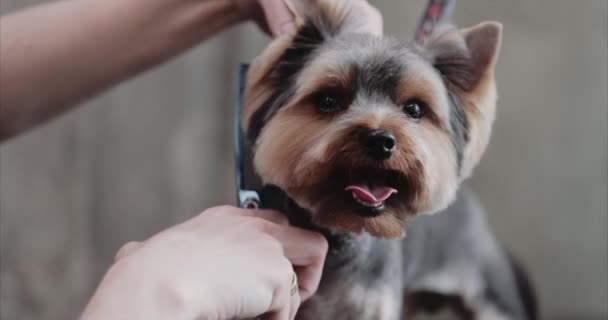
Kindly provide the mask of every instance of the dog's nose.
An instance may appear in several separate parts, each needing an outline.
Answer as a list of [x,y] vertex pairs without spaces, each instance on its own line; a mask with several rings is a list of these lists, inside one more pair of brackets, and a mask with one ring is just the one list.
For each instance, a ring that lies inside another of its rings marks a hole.
[[383,130],[369,130],[362,133],[360,137],[361,139],[361,143],[367,155],[375,159],[380,160],[384,160],[389,158],[392,154],[396,148],[396,144],[394,136],[390,132]]

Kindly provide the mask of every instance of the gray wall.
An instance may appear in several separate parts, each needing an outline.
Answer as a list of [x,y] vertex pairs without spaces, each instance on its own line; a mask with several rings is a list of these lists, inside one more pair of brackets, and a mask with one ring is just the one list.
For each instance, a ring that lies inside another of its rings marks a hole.
[[[0,146],[0,179],[1,319],[75,319],[122,242],[143,239],[210,206],[233,201],[233,176],[231,154],[231,127],[235,63],[249,60],[268,42],[252,25],[235,27],[176,60],[124,84],[50,124]],[[540,291],[545,318],[607,318],[607,223],[607,4],[605,0],[514,0],[506,1],[459,0],[453,20],[463,26],[492,18],[505,24],[504,46],[498,69],[500,100],[495,133],[487,155],[469,183],[489,211],[489,219],[498,237],[527,264]],[[425,1],[383,1],[374,1],[385,15],[387,33],[410,37]],[[3,14],[40,1],[2,0],[0,9]]]

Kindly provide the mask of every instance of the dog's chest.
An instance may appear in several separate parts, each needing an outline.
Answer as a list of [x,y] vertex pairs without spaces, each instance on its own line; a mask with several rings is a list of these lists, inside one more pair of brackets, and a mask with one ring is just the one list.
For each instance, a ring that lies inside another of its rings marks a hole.
[[363,320],[395,320],[399,319],[402,305],[401,300],[401,294],[392,288],[389,287],[367,288],[357,285],[348,288],[344,288],[344,292],[330,292],[326,294],[319,294],[314,297],[304,305],[298,314],[297,320],[310,320],[314,319],[323,320],[350,320],[354,319]]
[[373,244],[362,250],[367,252],[344,264],[334,265],[331,260],[336,258],[329,255],[321,284],[318,291],[310,300],[303,304],[297,316],[297,320],[395,320],[400,319],[403,302],[402,260],[398,247],[399,241],[389,242],[379,242],[375,240]]

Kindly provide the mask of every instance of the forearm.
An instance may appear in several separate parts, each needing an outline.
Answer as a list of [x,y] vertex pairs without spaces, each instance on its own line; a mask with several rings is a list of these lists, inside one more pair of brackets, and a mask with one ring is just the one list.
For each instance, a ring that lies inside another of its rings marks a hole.
[[240,13],[232,7],[232,0],[64,0],[10,14],[0,19],[0,140],[3,140],[52,117],[115,84],[168,59],[241,19]]

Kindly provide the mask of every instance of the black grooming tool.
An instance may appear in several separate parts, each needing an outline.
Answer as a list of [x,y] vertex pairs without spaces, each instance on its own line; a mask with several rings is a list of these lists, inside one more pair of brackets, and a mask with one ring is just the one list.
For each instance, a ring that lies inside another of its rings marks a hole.
[[234,140],[234,148],[235,170],[237,193],[237,203],[240,208],[257,209],[261,207],[261,200],[256,189],[261,187],[259,180],[253,171],[251,149],[248,144],[244,142],[243,132],[241,128],[240,117],[243,101],[243,96],[246,80],[246,75],[248,68],[248,64],[239,64],[237,74],[237,91],[235,107]]

